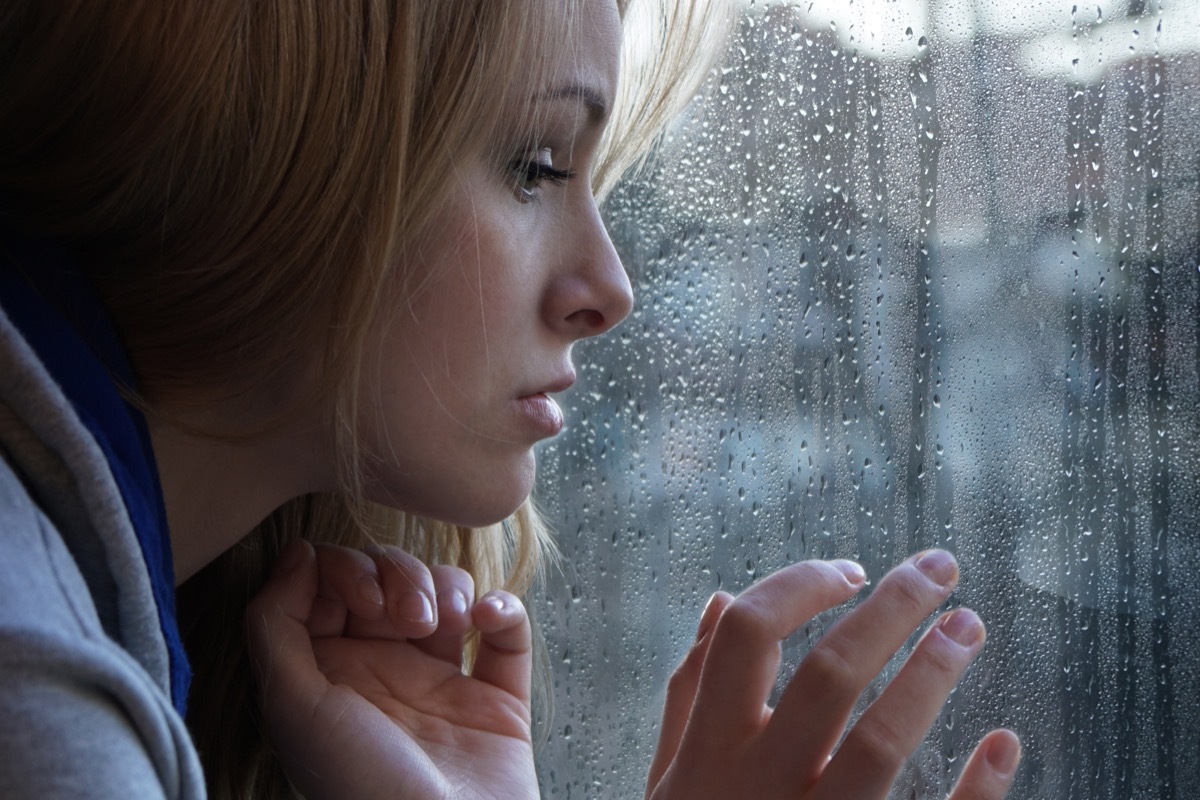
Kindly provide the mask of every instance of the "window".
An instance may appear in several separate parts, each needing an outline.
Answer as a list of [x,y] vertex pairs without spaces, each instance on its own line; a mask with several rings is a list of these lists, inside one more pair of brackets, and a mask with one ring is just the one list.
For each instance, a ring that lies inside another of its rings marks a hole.
[[[1009,4],[1000,0],[808,0],[744,8],[723,67],[671,133],[647,175],[618,189],[605,213],[639,294],[638,310],[613,336],[578,347],[579,385],[566,403],[570,429],[541,454],[541,496],[568,562],[535,610],[547,633],[555,679],[555,714],[540,761],[546,797],[639,797],[653,748],[666,678],[691,643],[700,610],[717,587],[734,591],[788,563],[810,557],[857,557],[875,579],[912,551],[940,545],[957,553],[964,577],[952,601],[976,608],[990,628],[988,644],[897,785],[893,797],[943,798],[969,749],[991,727],[1007,725],[1021,733],[1026,752],[1012,798],[1182,798],[1200,795],[1200,304],[1200,4],[1146,0]],[[786,642],[785,663],[793,666],[838,611]]]

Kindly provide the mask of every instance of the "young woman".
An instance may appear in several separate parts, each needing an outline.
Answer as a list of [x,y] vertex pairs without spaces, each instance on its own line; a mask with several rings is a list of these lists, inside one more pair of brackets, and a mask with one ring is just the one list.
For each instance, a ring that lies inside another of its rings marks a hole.
[[[533,634],[521,600],[547,544],[528,499],[534,476],[533,444],[558,433],[564,421],[551,395],[572,385],[571,344],[609,330],[630,312],[631,289],[598,215],[592,187],[637,152],[669,107],[670,74],[647,68],[618,88],[621,6],[609,0],[371,2],[188,0],[23,0],[0,9],[0,209],[4,224],[0,309],[0,795],[30,797],[278,796],[294,788],[307,797],[536,797],[529,715]],[[671,685],[647,794],[653,797],[881,797],[984,639],[978,618],[960,609],[936,621],[892,685],[838,745],[856,696],[956,582],[954,559],[934,550],[902,564],[806,658],[777,708],[765,707],[783,637],[864,586],[857,564],[805,562],[771,576],[738,597],[716,594]],[[1004,730],[988,736],[966,766],[954,799],[1002,797],[1016,764],[1016,738]],[[649,112],[650,128],[605,129],[609,119],[639,119],[629,102]]]

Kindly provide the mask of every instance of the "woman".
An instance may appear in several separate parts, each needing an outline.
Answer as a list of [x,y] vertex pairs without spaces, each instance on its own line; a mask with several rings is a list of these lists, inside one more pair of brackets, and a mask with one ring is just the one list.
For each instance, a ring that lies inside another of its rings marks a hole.
[[[611,329],[631,310],[631,290],[597,213],[591,185],[649,137],[633,128],[605,140],[607,120],[638,118],[618,101],[629,95],[660,121],[669,91],[618,92],[619,6],[607,0],[537,2],[121,2],[25,2],[0,9],[0,189],[6,234],[0,298],[2,603],[0,793],[6,796],[197,796],[213,795],[270,796],[294,787],[308,797],[536,797],[529,714],[533,632],[519,598],[541,561],[546,539],[527,500],[534,477],[533,443],[556,434],[564,422],[550,395],[572,384],[571,344]],[[931,551],[901,565],[809,655],[774,713],[763,705],[778,665],[778,640],[865,584],[853,563],[800,563],[735,597],[718,593],[703,616],[697,643],[672,680],[649,797],[881,797],[984,638],[978,618],[962,609],[937,621],[893,684],[829,760],[857,695],[919,622],[948,596],[958,572],[949,555]],[[1016,765],[1016,738],[996,731],[966,766],[955,799],[1001,797]],[[173,605],[177,583],[188,650],[183,652]]]

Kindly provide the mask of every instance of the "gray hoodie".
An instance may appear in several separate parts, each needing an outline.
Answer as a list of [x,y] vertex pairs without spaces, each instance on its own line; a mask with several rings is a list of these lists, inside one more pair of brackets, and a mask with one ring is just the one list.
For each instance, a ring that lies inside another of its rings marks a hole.
[[185,726],[171,701],[168,655],[142,553],[105,456],[52,378],[5,314],[0,309],[0,798],[203,798],[205,793],[200,763]]

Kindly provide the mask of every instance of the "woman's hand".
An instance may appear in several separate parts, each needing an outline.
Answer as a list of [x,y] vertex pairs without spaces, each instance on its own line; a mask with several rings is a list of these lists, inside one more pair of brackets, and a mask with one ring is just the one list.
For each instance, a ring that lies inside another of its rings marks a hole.
[[[505,592],[492,592],[475,602],[473,580],[464,570],[445,566],[429,568],[397,548],[374,548],[367,553],[295,540],[282,553],[271,578],[248,607],[247,622],[251,656],[257,674],[263,710],[271,740],[293,785],[307,798],[537,798],[530,732],[531,631],[527,614],[519,599]],[[470,676],[462,673],[463,636],[473,627],[481,633],[478,654]]]
[[[857,698],[917,626],[947,598],[957,581],[957,566],[950,554],[934,549],[910,558],[887,575],[868,599],[837,623],[803,660],[774,710],[765,705],[780,666],[780,642],[817,614],[849,599],[865,584],[864,572],[853,562],[805,562],[780,570],[735,597],[717,592],[702,615],[697,642],[670,680],[658,750],[651,767],[647,797],[657,800],[745,797],[862,800],[885,797],[906,759],[920,743],[961,674],[984,644],[984,628],[975,613],[962,608],[944,614],[931,626],[897,676],[838,745]],[[999,800],[1012,782],[1020,747],[1013,733],[997,729],[986,736],[968,762],[950,800]]]

